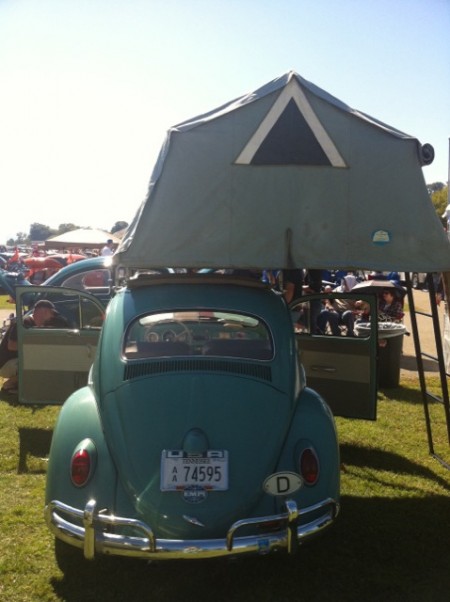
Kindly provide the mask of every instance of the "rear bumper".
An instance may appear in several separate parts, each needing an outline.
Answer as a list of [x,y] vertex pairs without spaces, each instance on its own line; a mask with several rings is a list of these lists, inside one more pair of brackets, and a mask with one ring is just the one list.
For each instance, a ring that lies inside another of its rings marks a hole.
[[[97,554],[115,555],[157,560],[170,559],[195,559],[242,555],[261,554],[282,550],[292,553],[296,551],[298,545],[317,534],[332,524],[339,511],[339,504],[330,497],[312,506],[299,510],[294,500],[286,500],[284,512],[271,516],[243,519],[230,526],[225,539],[173,540],[156,538],[151,528],[142,521],[97,512],[95,500],[88,501],[84,510],[77,509],[58,501],[52,501],[45,507],[45,518],[50,530],[60,539],[83,550],[86,559],[94,559]],[[258,531],[258,535],[238,536],[239,530],[250,527]],[[272,532],[268,527],[274,523],[280,522],[280,529]],[[138,535],[127,535],[120,532],[129,529]]]

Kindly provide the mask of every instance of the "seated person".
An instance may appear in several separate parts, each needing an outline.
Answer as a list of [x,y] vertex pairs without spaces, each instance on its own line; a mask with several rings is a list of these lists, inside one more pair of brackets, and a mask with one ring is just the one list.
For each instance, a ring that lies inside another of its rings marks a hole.
[[15,320],[12,320],[0,344],[0,377],[7,379],[2,386],[2,392],[13,393],[17,393],[18,376],[18,366],[17,325]]
[[357,312],[356,323],[363,322],[368,322],[370,319],[370,305],[367,301],[359,300],[355,304],[355,308]]
[[[0,377],[7,379],[2,388],[2,392],[17,393],[18,375],[18,355],[17,332],[17,321],[13,319],[1,342],[0,349]],[[29,315],[24,318],[24,326],[29,327],[54,328],[68,328],[68,321],[57,311],[53,303],[47,300],[41,300],[36,303],[33,310],[33,314]]]
[[332,334],[335,336],[340,336],[341,332],[340,325],[346,326],[346,336],[354,336],[354,324],[355,320],[354,315],[357,309],[356,306],[356,299],[334,299],[330,300],[326,300],[324,309],[320,313],[317,319],[318,327],[322,333],[326,333],[327,324],[328,322]]
[[[341,299],[334,299],[326,300],[324,307],[317,318],[318,329],[324,334],[327,328],[327,324],[329,325],[332,335],[337,336],[341,335],[340,325],[346,326],[346,336],[354,336],[354,329],[355,315],[358,310],[356,298],[345,298]],[[354,275],[350,274],[343,277],[341,285],[335,288],[333,292],[345,293],[350,292],[357,282]]]
[[402,304],[396,295],[394,289],[387,288],[383,289],[382,296],[379,305],[379,320],[386,321],[401,322],[403,318],[404,314]]
[[40,300],[34,305],[32,317],[28,318],[29,322],[29,326],[44,328],[66,328],[69,326],[68,322],[56,309],[55,305],[48,300]]

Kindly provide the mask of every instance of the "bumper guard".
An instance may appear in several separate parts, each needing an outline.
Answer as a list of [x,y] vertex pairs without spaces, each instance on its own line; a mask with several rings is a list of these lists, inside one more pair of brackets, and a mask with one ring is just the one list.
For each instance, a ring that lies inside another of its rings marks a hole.
[[[45,518],[51,532],[60,539],[83,550],[86,559],[93,559],[98,554],[104,554],[143,558],[148,560],[179,559],[194,559],[255,554],[264,554],[284,549],[289,553],[294,553],[298,545],[320,532],[333,522],[339,511],[339,504],[331,497],[299,511],[296,502],[290,499],[285,501],[285,511],[279,514],[269,516],[243,519],[232,524],[228,531],[225,539],[206,539],[184,540],[156,539],[152,529],[142,521],[117,516],[97,511],[95,500],[90,500],[82,511],[58,501],[51,501],[45,508]],[[236,536],[239,529],[253,527],[263,530],[265,526],[269,531],[254,535]],[[140,535],[127,535],[111,532],[130,527]],[[268,526],[278,522],[282,523],[280,529],[274,532],[270,531]],[[307,523],[299,523],[300,514],[303,519],[308,515],[314,515]],[[80,524],[69,521],[75,518]]]

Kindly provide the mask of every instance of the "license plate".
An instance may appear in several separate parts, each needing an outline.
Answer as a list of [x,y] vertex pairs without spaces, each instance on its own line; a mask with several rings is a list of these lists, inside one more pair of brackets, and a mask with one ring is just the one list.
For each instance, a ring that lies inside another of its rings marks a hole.
[[181,450],[163,450],[161,458],[161,491],[181,491],[188,487],[197,486],[202,487],[206,490],[228,490],[228,452],[224,450],[209,450],[202,454],[189,454]]

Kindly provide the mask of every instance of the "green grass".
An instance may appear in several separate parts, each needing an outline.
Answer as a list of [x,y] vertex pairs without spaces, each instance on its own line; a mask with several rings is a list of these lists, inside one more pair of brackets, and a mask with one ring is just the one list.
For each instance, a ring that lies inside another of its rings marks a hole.
[[[429,454],[421,398],[414,379],[399,388],[380,394],[378,420],[371,422],[337,419],[341,445],[342,477],[342,509],[336,524],[323,536],[304,546],[296,557],[274,556],[245,559],[232,563],[225,561],[148,564],[136,561],[119,561],[99,567],[75,581],[64,579],[54,560],[52,538],[43,522],[43,504],[46,462],[38,457],[28,457],[26,472],[18,474],[19,428],[52,429],[59,410],[56,406],[36,408],[14,405],[0,397],[0,529],[2,549],[0,555],[0,599],[10,602],[47,601],[101,601],[204,602],[261,602],[310,601],[357,602],[367,601],[448,602],[450,593],[450,472]],[[436,440],[448,462],[450,454],[445,432],[442,407],[437,404],[432,409]]]
[[8,301],[10,297],[7,295],[0,295],[0,310],[10,310],[10,311],[15,313],[15,304],[13,303],[8,302]]

